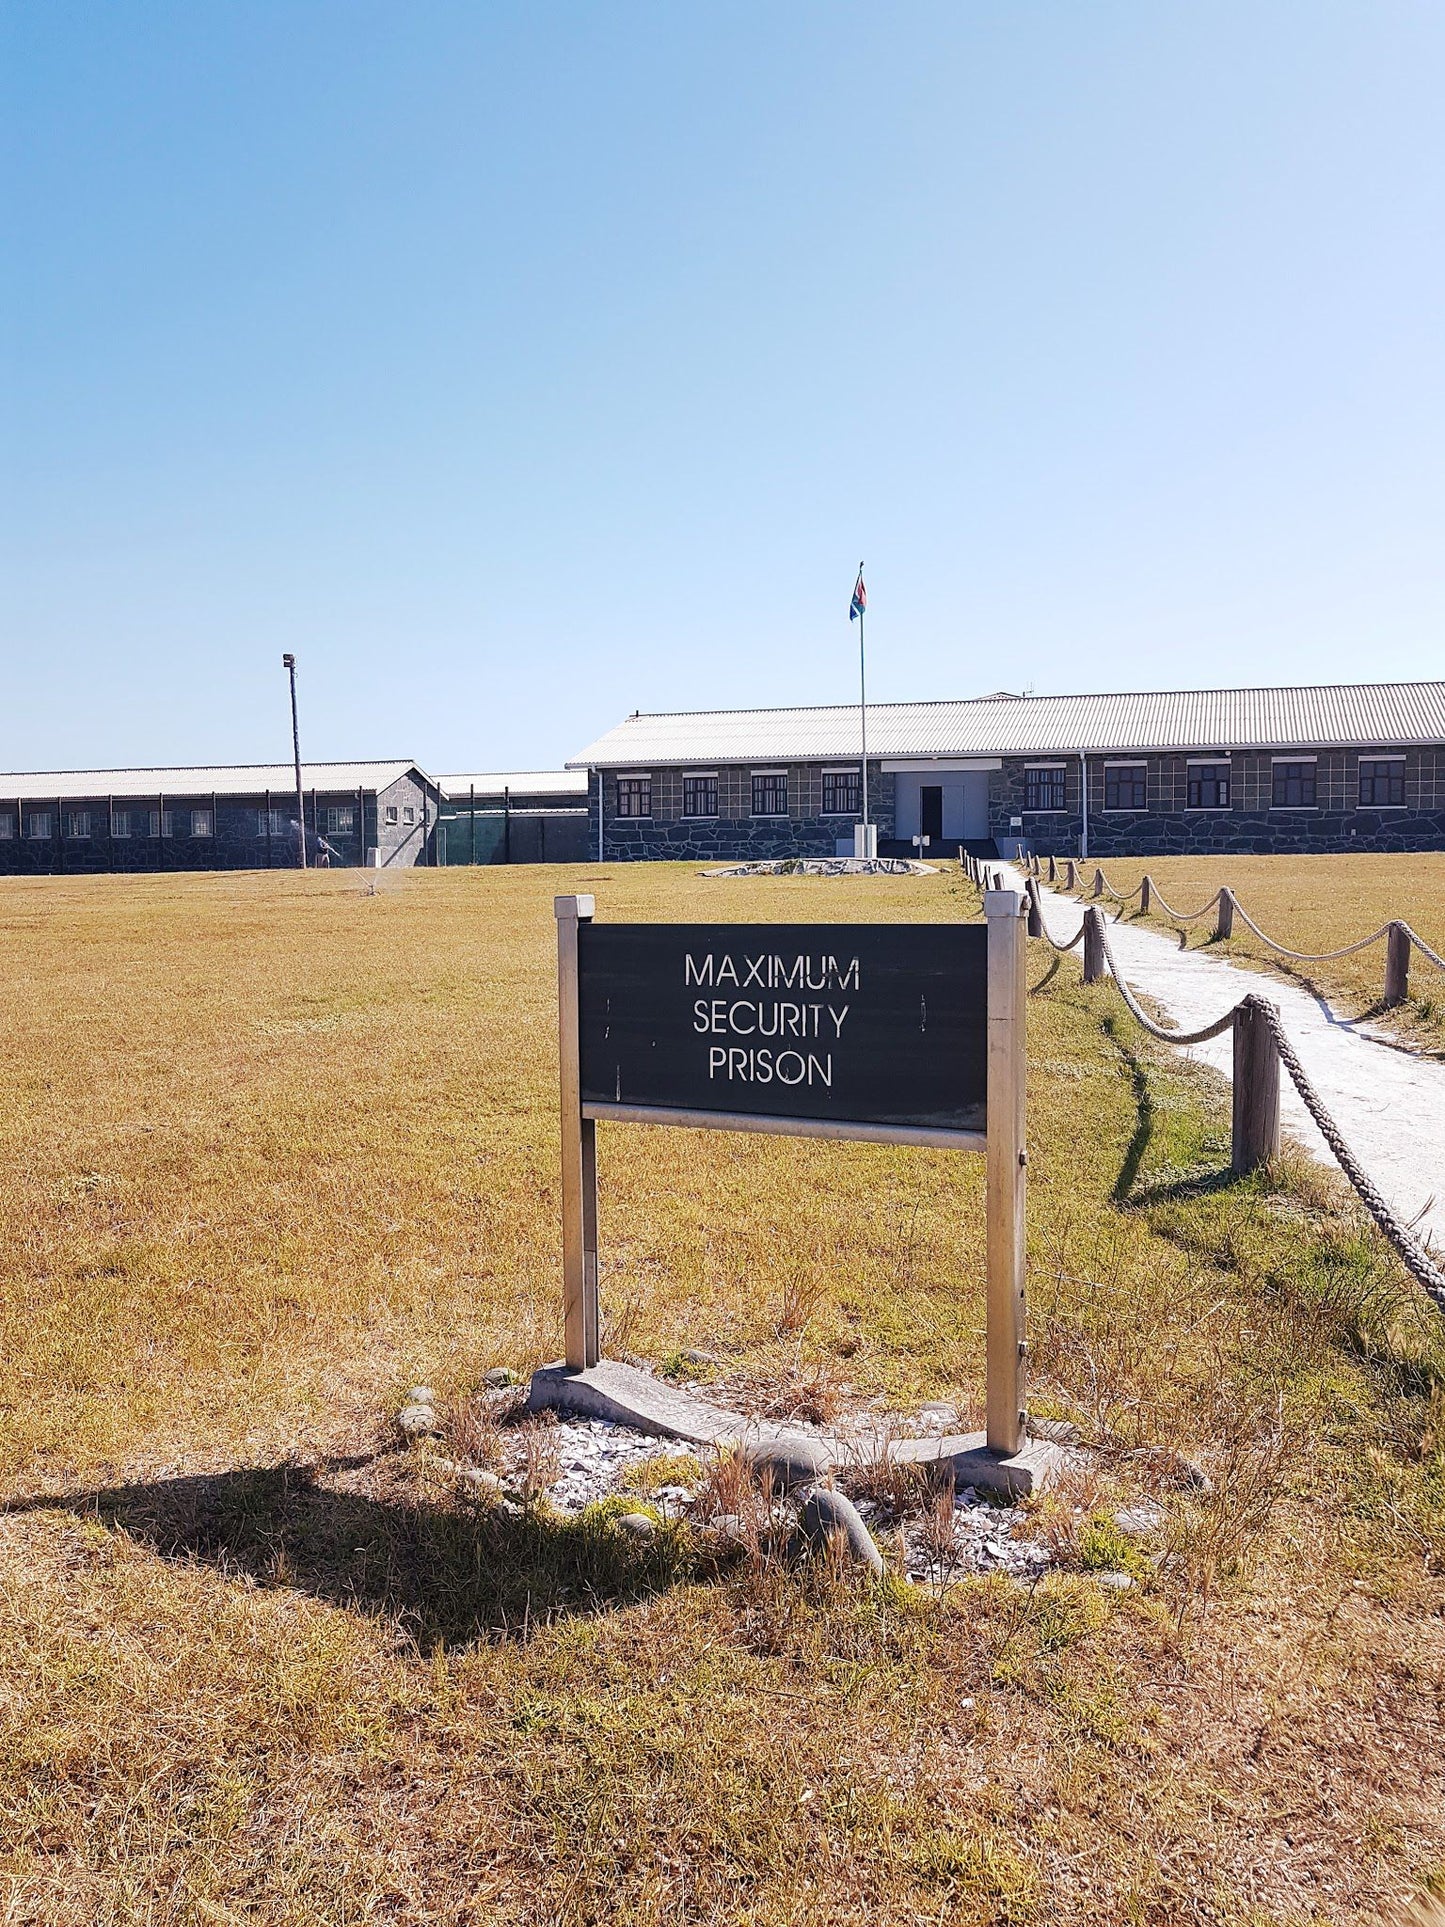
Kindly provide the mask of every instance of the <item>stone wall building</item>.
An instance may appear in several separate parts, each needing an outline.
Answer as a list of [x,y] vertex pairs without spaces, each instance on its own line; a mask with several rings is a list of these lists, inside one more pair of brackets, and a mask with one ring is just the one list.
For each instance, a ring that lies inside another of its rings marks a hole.
[[[1039,697],[1000,695],[958,701],[869,705],[868,819],[877,825],[880,852],[954,854],[961,844],[1006,855],[1020,848],[1073,855],[1445,849],[1445,682]],[[568,765],[588,772],[589,842],[593,857],[715,859],[851,853],[862,806],[858,707],[842,706],[630,716]]]
[[[302,833],[293,766],[273,765],[0,774],[0,874],[28,874],[298,867]],[[337,866],[411,867],[435,862],[439,789],[412,761],[302,764],[304,827],[308,862]]]

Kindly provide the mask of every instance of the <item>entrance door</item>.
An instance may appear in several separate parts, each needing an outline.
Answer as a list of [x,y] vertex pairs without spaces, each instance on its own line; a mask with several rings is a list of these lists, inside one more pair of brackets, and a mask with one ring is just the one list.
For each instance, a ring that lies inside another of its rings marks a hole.
[[920,787],[920,830],[922,835],[931,839],[934,844],[941,843],[943,834],[943,786],[925,786]]

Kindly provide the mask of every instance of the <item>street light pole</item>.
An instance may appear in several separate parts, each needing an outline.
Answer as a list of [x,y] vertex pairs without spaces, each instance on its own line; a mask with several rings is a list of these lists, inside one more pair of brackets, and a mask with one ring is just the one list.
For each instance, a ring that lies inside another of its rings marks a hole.
[[299,861],[302,869],[307,868],[305,814],[296,689],[296,659],[293,653],[285,652],[282,659],[289,676],[296,797],[298,809]]

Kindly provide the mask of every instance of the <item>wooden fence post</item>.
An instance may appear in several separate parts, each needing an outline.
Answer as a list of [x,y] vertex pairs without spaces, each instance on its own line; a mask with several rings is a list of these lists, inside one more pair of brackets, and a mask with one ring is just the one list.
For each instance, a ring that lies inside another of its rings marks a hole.
[[1106,973],[1103,939],[1102,912],[1091,906],[1084,911],[1083,980],[1087,985],[1101,980]]
[[1220,889],[1218,897],[1217,920],[1214,936],[1216,940],[1229,939],[1232,933],[1234,910],[1234,899],[1228,886]]
[[1101,867],[1096,867],[1092,894],[1096,899],[1104,894],[1105,881]]
[[1251,999],[1238,1006],[1233,1017],[1232,1171],[1238,1176],[1255,1170],[1277,1156],[1280,1143],[1280,1059],[1273,1035],[1260,1006]]
[[1033,939],[1043,936],[1043,925],[1036,892],[1031,878],[1027,892],[1028,915],[1027,922],[1027,935]]
[[1150,912],[1152,903],[1152,879],[1146,872],[1141,883],[1140,905],[1141,913],[1146,914]]
[[1388,926],[1384,999],[1386,1005],[1396,1005],[1406,1001],[1409,994],[1408,984],[1411,948],[1409,935],[1402,922],[1394,921]]
[[1072,892],[1076,890],[1077,884],[1076,862],[1071,858],[1066,860],[1066,871],[1065,886],[1068,891]]
[[1057,882],[1057,867],[1055,858],[1051,853],[1048,858],[1048,880],[1051,884]]

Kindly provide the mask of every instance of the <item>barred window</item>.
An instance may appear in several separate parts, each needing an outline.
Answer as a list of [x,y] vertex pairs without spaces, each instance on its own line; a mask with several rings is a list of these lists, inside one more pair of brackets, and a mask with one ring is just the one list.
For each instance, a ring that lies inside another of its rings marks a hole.
[[8,812],[0,812],[0,840],[15,840],[15,816]]
[[1226,763],[1192,765],[1188,767],[1186,787],[1186,804],[1188,809],[1221,809],[1230,807],[1230,766]]
[[214,831],[213,814],[210,809],[195,809],[190,812],[190,833],[192,837],[201,838],[211,837]]
[[328,829],[331,834],[353,834],[355,813],[354,807],[342,807],[329,807],[327,813]]
[[149,837],[154,838],[171,838],[174,834],[174,811],[167,809],[149,811]]
[[113,838],[122,839],[129,839],[131,832],[130,813],[125,810],[113,811],[111,815],[110,824],[110,833]]
[[38,840],[50,838],[52,833],[52,820],[50,811],[33,811],[26,820],[27,833],[30,838]]
[[693,818],[712,818],[718,815],[718,779],[715,775],[685,775],[683,779],[683,816]]
[[617,778],[617,814],[619,818],[650,818],[652,814],[651,777],[634,777]]
[[1363,808],[1374,807],[1399,807],[1404,805],[1404,759],[1361,759],[1359,765],[1359,806]]
[[1272,808],[1302,807],[1313,807],[1316,803],[1316,764],[1312,761],[1276,762],[1273,766]]
[[751,780],[752,796],[752,815],[757,816],[786,816],[788,811],[787,776],[785,772],[753,773]]
[[89,839],[91,832],[89,810],[70,811],[68,818],[67,836],[72,839]]
[[1105,766],[1105,799],[1104,806],[1106,810],[1144,810],[1147,806],[1147,769],[1145,764]]
[[848,769],[824,770],[822,782],[822,813],[827,814],[857,814],[861,812],[861,776],[858,770]]
[[1060,765],[1031,767],[1025,769],[1025,810],[1030,812],[1061,811],[1065,809],[1065,769]]
[[260,837],[278,837],[286,833],[287,821],[284,811],[277,809],[262,809],[257,811],[257,823],[256,834]]

